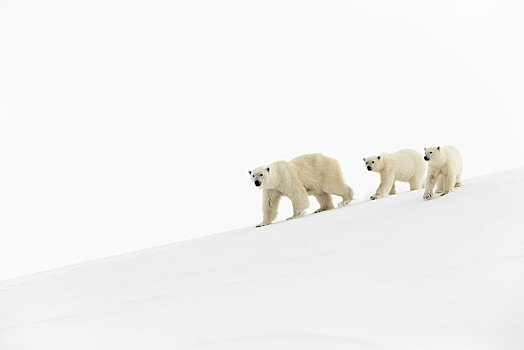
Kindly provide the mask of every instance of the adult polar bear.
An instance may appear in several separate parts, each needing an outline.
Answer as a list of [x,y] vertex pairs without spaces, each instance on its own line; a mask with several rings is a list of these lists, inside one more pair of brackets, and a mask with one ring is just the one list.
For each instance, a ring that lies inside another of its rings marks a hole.
[[437,193],[444,195],[453,191],[455,187],[461,186],[461,180],[463,168],[462,158],[460,152],[453,146],[436,147],[424,148],[425,152],[424,158],[428,163],[427,174],[425,184],[425,191],[423,199],[427,200],[433,198],[433,189],[436,183],[437,185]]
[[367,158],[363,158],[367,170],[380,173],[381,182],[374,195],[370,197],[373,200],[385,197],[386,196],[396,194],[395,181],[409,182],[410,186],[410,190],[422,189],[423,185],[426,166],[421,154],[414,150],[405,149],[394,153],[383,153],[378,156],[372,156]]
[[263,190],[263,222],[256,227],[268,225],[277,217],[278,207],[281,196],[289,197],[292,203],[294,214],[289,219],[301,217],[309,206],[308,194],[315,196],[321,206],[316,212],[332,209],[333,205],[331,195],[337,195],[343,198],[339,206],[348,204],[353,198],[353,190],[345,184],[338,161],[318,153],[302,155],[289,161],[278,161],[266,166],[261,166],[249,172],[252,182]]

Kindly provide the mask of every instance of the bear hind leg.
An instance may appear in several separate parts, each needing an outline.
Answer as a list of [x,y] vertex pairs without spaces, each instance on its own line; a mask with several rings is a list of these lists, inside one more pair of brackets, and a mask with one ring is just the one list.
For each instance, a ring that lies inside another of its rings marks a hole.
[[333,209],[334,207],[332,200],[331,195],[325,192],[322,192],[322,193],[314,195],[321,207],[314,212],[317,213],[328,210]]
[[461,175],[457,175],[456,178],[455,184],[454,187],[460,187],[462,184],[461,179]]
[[413,177],[409,183],[410,187],[410,191],[422,189],[424,186],[424,174],[421,175],[423,176]]
[[324,192],[342,197],[342,201],[338,205],[339,207],[344,206],[348,204],[353,200],[353,196],[354,194],[352,189],[343,182],[340,183],[330,184],[328,184],[324,185],[324,189],[323,187]]

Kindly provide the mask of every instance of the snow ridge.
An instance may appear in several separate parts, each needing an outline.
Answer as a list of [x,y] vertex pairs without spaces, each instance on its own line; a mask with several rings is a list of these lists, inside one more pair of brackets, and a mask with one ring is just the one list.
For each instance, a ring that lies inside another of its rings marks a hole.
[[258,229],[247,228],[63,268],[0,283],[0,349],[11,349],[277,349],[524,349],[524,198],[524,167],[467,181],[455,193],[426,202],[422,200],[422,191],[403,193],[375,201],[365,201],[327,212]]

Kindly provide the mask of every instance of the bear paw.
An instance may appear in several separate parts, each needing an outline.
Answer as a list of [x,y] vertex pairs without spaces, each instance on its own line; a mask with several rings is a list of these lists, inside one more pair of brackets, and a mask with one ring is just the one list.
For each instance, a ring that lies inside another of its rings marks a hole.
[[425,193],[423,197],[424,200],[428,200],[432,198],[433,197],[433,193]]
[[338,204],[338,207],[343,207],[349,205],[351,200],[345,200],[347,201],[343,201]]
[[296,215],[294,215],[291,217],[287,218],[287,220],[292,220],[303,217],[305,214],[304,210],[303,212],[300,213]]
[[452,190],[446,190],[442,192],[441,195],[442,196],[443,196],[452,192]]
[[437,189],[435,192],[435,194],[442,194],[444,191],[441,189]]
[[376,195],[372,195],[370,198],[371,200],[375,200],[378,199],[383,198],[383,196],[378,194],[374,194]]
[[255,226],[257,228],[269,225],[269,223],[263,223],[265,222],[261,223]]

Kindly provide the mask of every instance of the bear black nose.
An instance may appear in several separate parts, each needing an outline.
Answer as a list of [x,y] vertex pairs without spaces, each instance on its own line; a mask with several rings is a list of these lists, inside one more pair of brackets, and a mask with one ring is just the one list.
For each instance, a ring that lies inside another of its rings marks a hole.
[[255,183],[256,186],[260,186],[261,184],[262,183],[258,180],[256,180]]
[[367,170],[370,171],[373,169],[369,166],[367,166]]
[[426,156],[424,156],[424,160],[428,161],[430,159]]

